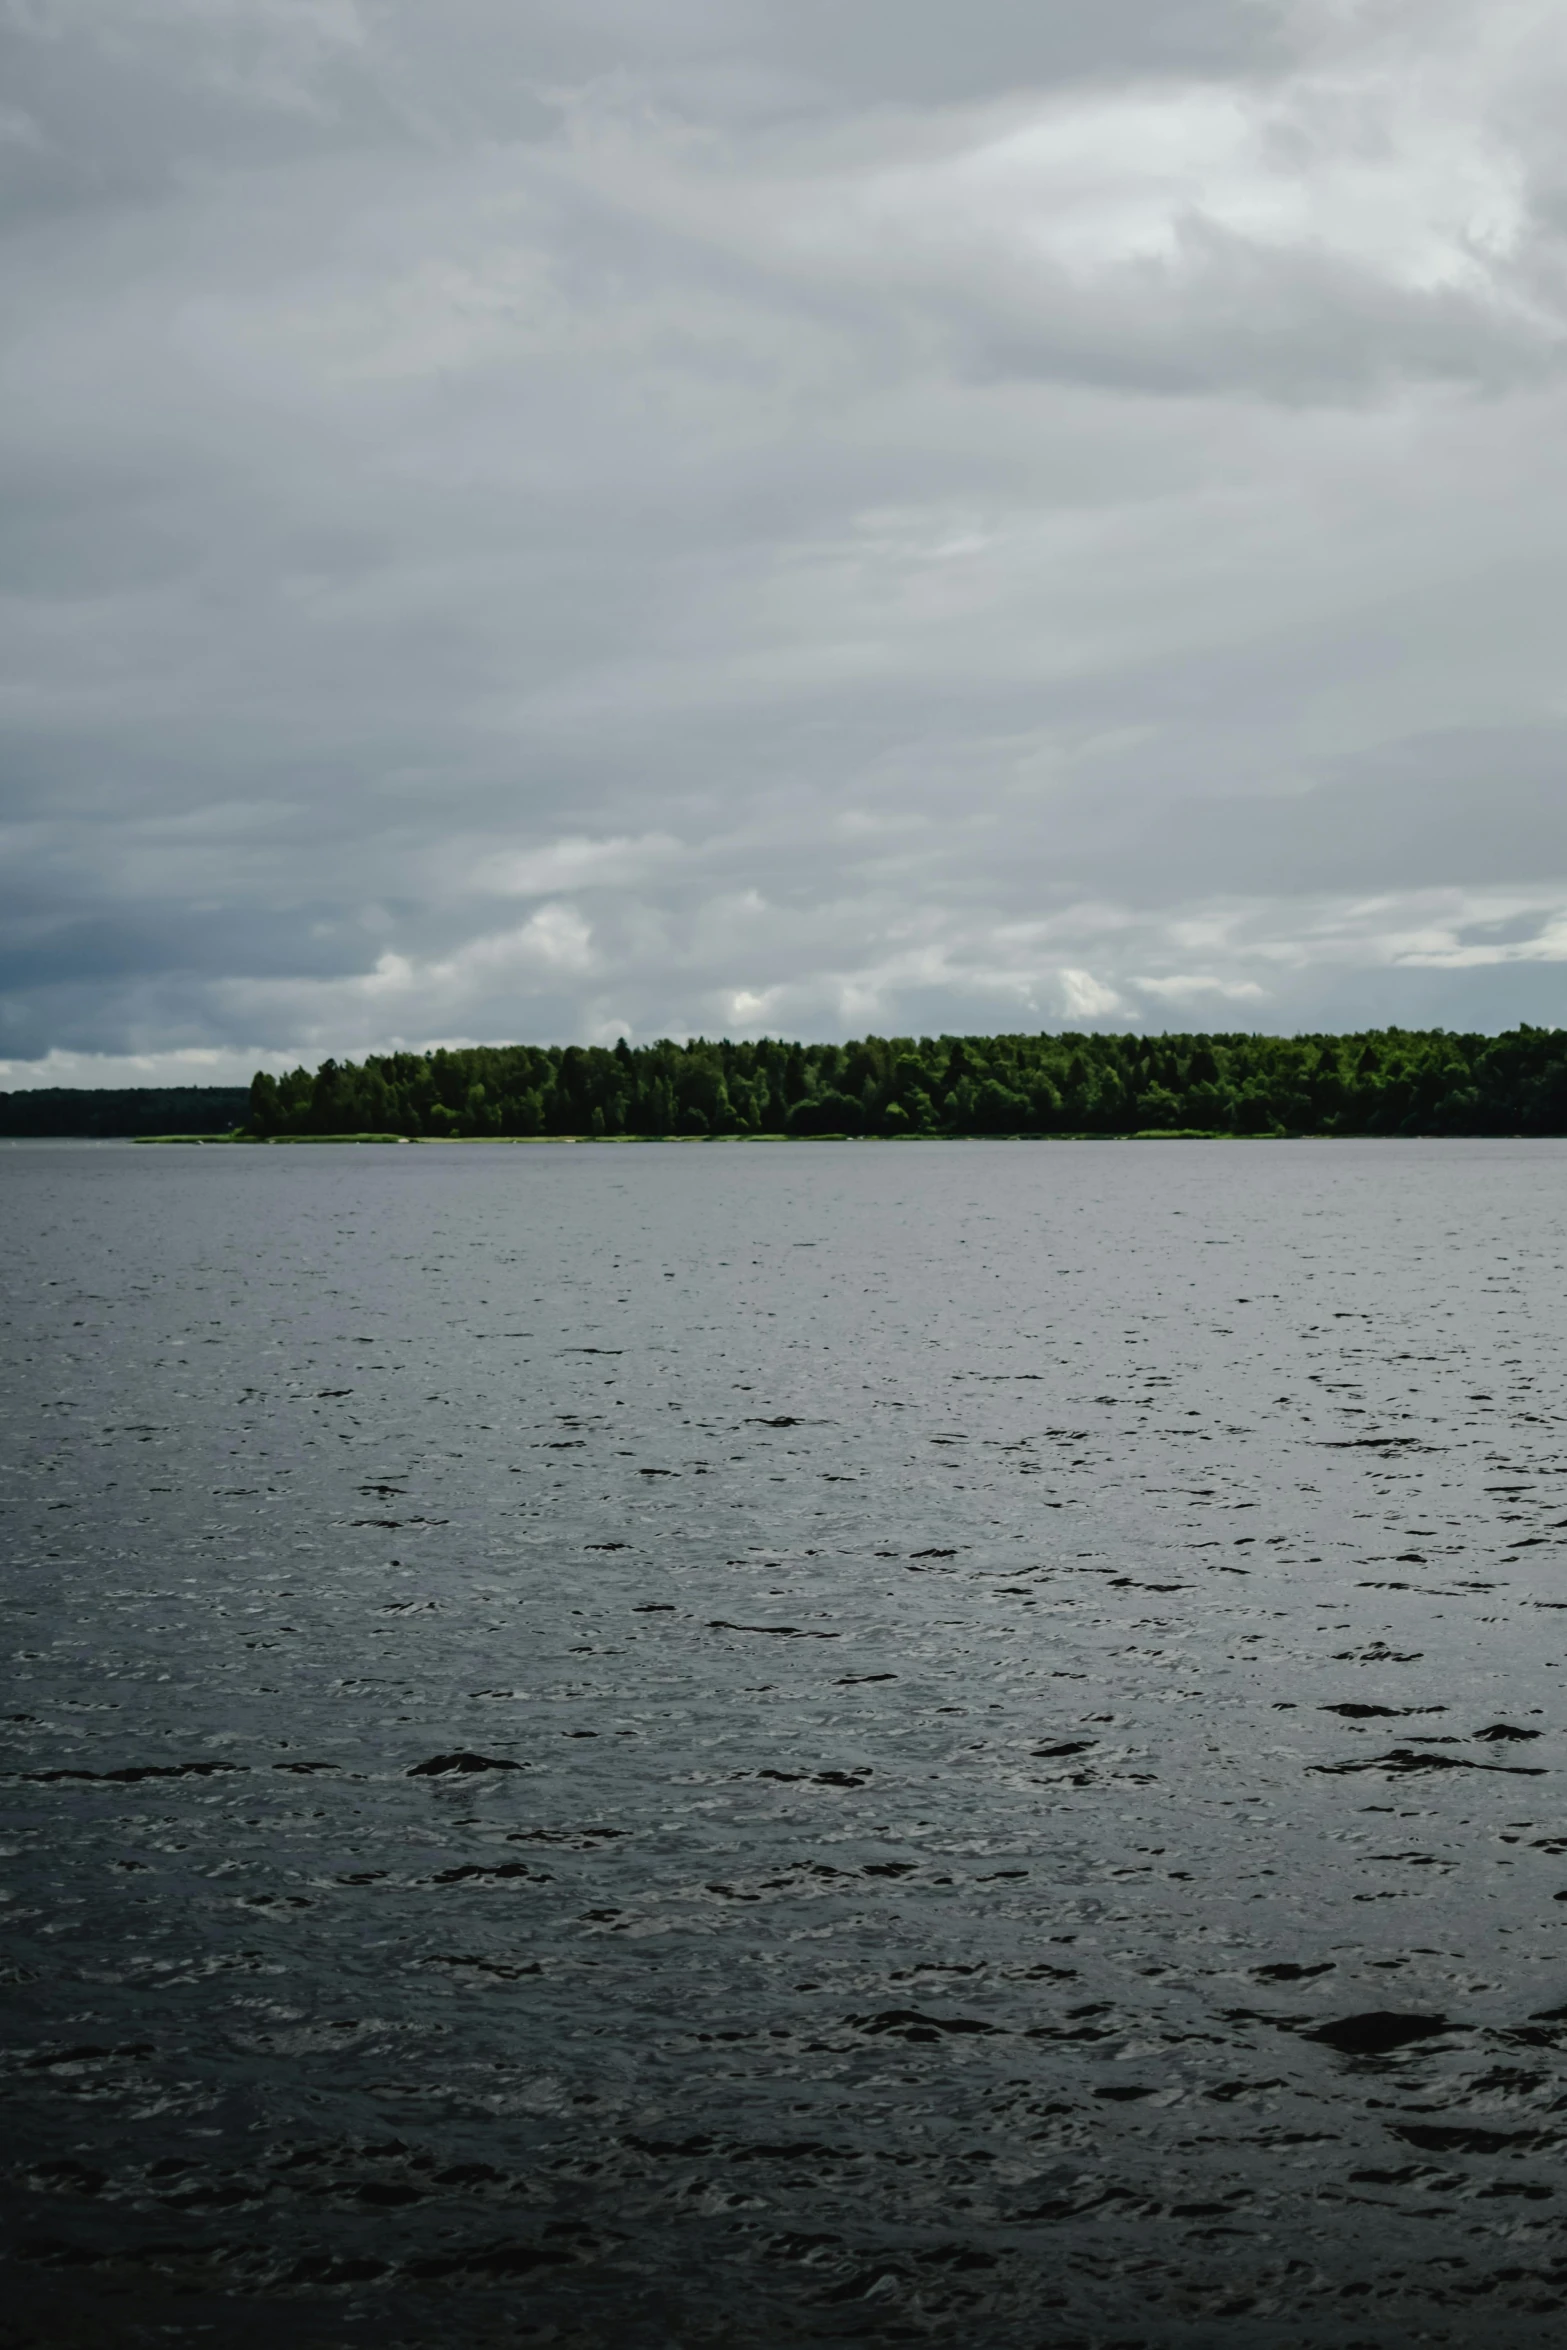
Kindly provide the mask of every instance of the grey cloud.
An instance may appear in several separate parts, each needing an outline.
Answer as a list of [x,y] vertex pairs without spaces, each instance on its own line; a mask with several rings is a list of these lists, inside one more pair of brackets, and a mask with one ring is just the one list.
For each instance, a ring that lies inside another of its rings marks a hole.
[[871,102],[895,98],[939,104],[1005,91],[1116,77],[1236,75],[1280,64],[1287,53],[1287,11],[1248,0],[1177,0],[1153,10],[1138,0],[1106,0],[1090,9],[1062,0],[987,0],[958,12],[877,0],[850,10],[827,0],[775,0],[767,12],[768,30],[779,54],[844,91]]
[[0,242],[7,333],[0,343],[0,1055],[324,1052],[439,1037],[1109,1022],[1294,1025],[1339,1012],[1551,1004],[1567,866],[1557,778],[1563,463],[1558,245],[1543,121],[1466,7],[1363,27],[1310,9],[684,6],[499,7],[13,3],[5,12],[31,197]]
[[[700,5],[650,9],[636,0],[561,0],[535,13],[530,31],[560,74],[624,71],[628,57],[646,66],[728,68],[730,92],[754,91],[764,73],[787,77],[777,98],[845,103],[946,105],[995,94],[1113,77],[1232,76],[1276,65],[1288,52],[1289,12],[1254,0],[1175,0],[1157,9],[1136,0],[1106,0],[1090,10],[1067,0],[972,0],[962,8],[908,5],[906,0],[862,0],[852,9],[823,0],[709,0]],[[695,86],[711,100],[727,86],[711,78]],[[494,10],[484,10],[486,29],[494,33]]]
[[1298,891],[1355,893],[1567,879],[1567,726],[1461,731],[1399,742],[1353,762],[1337,762],[1319,787],[1281,798],[1196,797],[1176,810],[1163,808],[1141,836],[1147,871],[1168,888],[1276,896]]
[[219,12],[173,0],[166,7],[133,0],[10,0],[0,12],[0,88],[5,92],[8,135],[0,134],[0,218],[20,225],[58,213],[148,201],[193,172],[296,159],[329,149],[351,134],[384,138],[402,124],[364,71],[352,5],[293,6],[255,0]]
[[1090,11],[1069,0],[968,0],[963,9],[897,0],[861,0],[850,10],[827,0],[450,0],[436,13],[414,0],[241,0],[218,11],[191,0],[10,0],[0,14],[0,52],[16,150],[32,150],[41,188],[88,197],[160,184],[171,161],[253,160],[351,140],[474,133],[516,139],[550,128],[550,94],[596,82],[637,82],[719,117],[806,106],[917,103],[935,106],[1095,78],[1235,75],[1279,65],[1289,56],[1289,9],[1263,0],[1176,0],[1156,9],[1139,0],[1106,0]]

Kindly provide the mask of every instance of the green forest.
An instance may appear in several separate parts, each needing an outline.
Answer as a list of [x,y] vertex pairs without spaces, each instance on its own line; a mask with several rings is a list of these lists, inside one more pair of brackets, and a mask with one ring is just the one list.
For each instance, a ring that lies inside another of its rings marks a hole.
[[1226,1136],[1567,1134],[1567,1032],[1525,1026],[1500,1036],[1389,1029],[1339,1036],[1061,1034],[864,1038],[844,1045],[694,1040],[608,1048],[505,1046],[388,1054],[253,1079],[247,1128],[258,1139],[373,1133],[427,1139],[658,1137],[905,1137],[1204,1134]]

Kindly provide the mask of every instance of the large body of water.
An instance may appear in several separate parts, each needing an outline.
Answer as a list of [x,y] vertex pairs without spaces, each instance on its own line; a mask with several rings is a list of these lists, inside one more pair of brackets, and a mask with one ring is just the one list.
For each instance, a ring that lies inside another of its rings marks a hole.
[[1464,1143],[177,1150],[35,1147],[2,1151],[6,1571],[4,2343],[513,2345],[603,2350],[908,2341],[1016,2350],[1540,2345],[1566,2323],[1567,1896],[1567,1327],[1562,1298],[1567,1145]]

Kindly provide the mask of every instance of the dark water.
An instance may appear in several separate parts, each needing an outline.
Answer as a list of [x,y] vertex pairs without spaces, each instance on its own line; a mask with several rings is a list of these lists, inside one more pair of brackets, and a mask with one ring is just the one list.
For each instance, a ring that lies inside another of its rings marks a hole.
[[4,1834],[6,2343],[787,2344],[1390,2346],[1557,2341],[1567,2298],[1567,1820],[1561,1805],[1567,1617],[1562,1145],[1457,1144],[2,1152],[9,1644]]

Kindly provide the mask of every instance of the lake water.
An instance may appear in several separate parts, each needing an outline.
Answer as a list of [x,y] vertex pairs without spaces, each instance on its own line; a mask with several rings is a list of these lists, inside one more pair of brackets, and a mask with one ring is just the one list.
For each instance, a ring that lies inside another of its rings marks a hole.
[[9,1631],[4,1763],[7,2343],[555,2344],[567,2350],[849,2342],[1343,2350],[1554,2340],[1567,2299],[1567,1818],[1561,1809],[1567,1604],[1566,1147],[1556,1143],[0,1150]]

